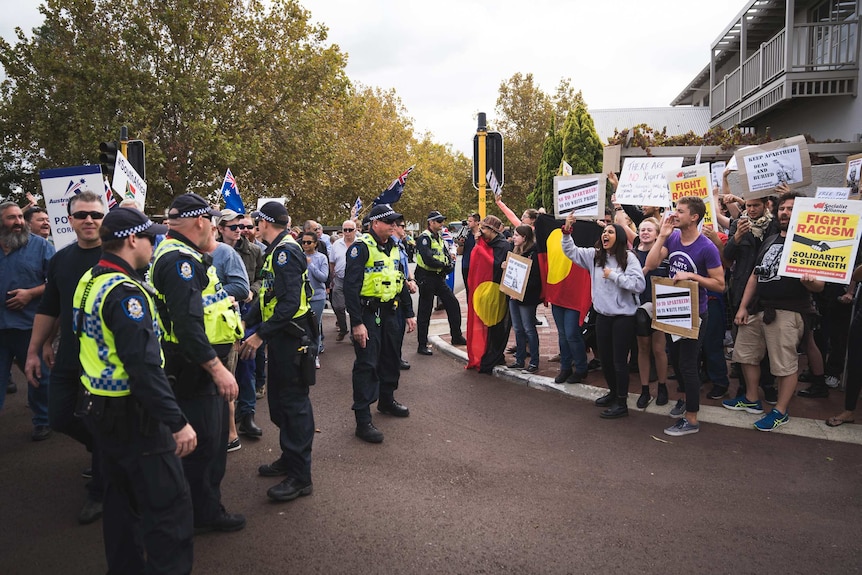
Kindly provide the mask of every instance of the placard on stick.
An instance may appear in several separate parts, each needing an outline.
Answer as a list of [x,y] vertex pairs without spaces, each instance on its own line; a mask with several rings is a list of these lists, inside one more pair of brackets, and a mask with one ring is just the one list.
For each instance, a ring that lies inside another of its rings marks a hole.
[[744,199],[750,199],[764,197],[772,194],[780,183],[784,183],[791,189],[811,184],[811,165],[807,144],[803,135],[786,139],[738,150],[735,154],[744,191],[742,195]]
[[523,301],[532,265],[532,259],[528,258],[509,252],[506,261],[506,267],[500,285],[500,291],[519,301]]
[[604,217],[606,176],[602,174],[588,174],[586,175],[558,176],[554,177],[554,196],[555,216],[559,219],[565,218],[572,212],[576,218],[596,219]]
[[652,299],[654,311],[652,326],[656,330],[691,339],[698,339],[700,324],[698,296],[699,288],[697,283],[689,280],[676,282],[668,278],[653,278]]

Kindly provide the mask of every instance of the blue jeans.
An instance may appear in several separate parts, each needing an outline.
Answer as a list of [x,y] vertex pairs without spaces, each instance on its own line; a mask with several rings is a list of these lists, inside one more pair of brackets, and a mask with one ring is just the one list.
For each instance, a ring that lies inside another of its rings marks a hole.
[[[10,381],[12,363],[15,362],[23,372],[31,335],[31,330],[7,329],[0,329],[0,410],[3,407],[7,388]],[[33,414],[32,421],[34,426],[49,426],[48,409],[48,398],[50,374],[46,363],[41,364],[42,376],[39,380],[40,384],[38,388],[27,385],[29,406]]]
[[525,364],[527,346],[529,346],[530,358],[530,365],[539,366],[539,343],[537,330],[535,324],[536,305],[523,305],[515,299],[509,300],[510,314],[516,338],[516,344],[515,361],[520,364]]
[[326,302],[325,298],[318,300],[314,301],[310,301],[309,304],[316,317],[318,324],[318,352],[320,352],[322,348],[322,317]]
[[557,329],[561,360],[561,371],[572,369],[579,373],[588,373],[587,361],[586,350],[581,327],[579,323],[580,315],[578,311],[552,304],[552,312]]
[[730,383],[728,378],[727,365],[725,360],[723,343],[725,332],[724,317],[724,306],[720,300],[710,299],[708,303],[708,317],[706,325],[706,333],[703,340],[702,349],[706,364],[706,371],[710,381],[715,385],[727,389]]

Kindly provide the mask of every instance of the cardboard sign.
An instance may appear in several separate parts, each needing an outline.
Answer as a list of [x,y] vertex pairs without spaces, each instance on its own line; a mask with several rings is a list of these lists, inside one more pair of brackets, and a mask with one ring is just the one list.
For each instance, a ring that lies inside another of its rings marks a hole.
[[43,197],[44,195],[51,228],[54,245],[57,251],[78,240],[70,224],[67,209],[67,204],[70,199],[79,193],[86,190],[97,194],[100,198],[104,198],[105,185],[99,164],[73,167],[43,170],[39,171]]
[[605,201],[605,187],[606,177],[602,174],[588,174],[590,175],[554,176],[554,198],[555,216],[559,219],[565,218],[572,212],[576,218],[587,219],[598,219],[604,217]]
[[616,201],[621,204],[641,206],[668,207],[671,203],[665,174],[668,170],[679,169],[682,165],[683,157],[667,157],[665,158],[626,158],[619,179],[619,184],[616,191]]
[[778,275],[790,277],[801,277],[806,274],[812,274],[818,279],[829,282],[849,284],[859,244],[859,225],[862,214],[862,202],[851,200],[825,200],[820,198],[800,197],[795,199],[792,213],[778,271]]
[[811,167],[807,144],[803,135],[748,148],[735,153],[744,190],[742,196],[745,200],[772,195],[779,184],[784,183],[791,189],[811,184]]
[[851,188],[847,187],[846,188],[824,187],[817,187],[815,198],[835,200],[847,200],[850,194]]
[[715,220],[716,206],[715,197],[712,193],[710,184],[711,177],[709,164],[698,164],[668,171],[664,174],[667,180],[672,202],[674,205],[681,197],[692,196],[701,198],[706,206],[706,213],[702,221],[702,225],[714,230],[716,229]]
[[123,200],[132,199],[138,204],[138,208],[143,211],[145,204],[147,189],[147,184],[123,155],[122,153],[117,152],[114,174],[111,187]]
[[653,318],[652,325],[653,329],[685,338],[698,339],[700,324],[698,296],[699,290],[697,282],[687,280],[675,282],[668,278],[654,278],[652,288]]
[[859,181],[862,174],[862,154],[849,156],[847,160],[845,176],[845,186],[850,187],[850,199],[860,199]]
[[275,201],[283,205],[286,205],[286,197],[282,197],[280,198],[259,198],[257,201],[257,210],[260,210],[263,205],[271,201]]
[[606,174],[610,172],[618,173],[620,172],[621,152],[621,145],[615,145],[611,146],[603,146],[603,154],[602,171]]
[[726,163],[722,161],[718,162],[713,162],[710,167],[712,180],[712,188],[718,187],[721,191],[723,180],[723,174],[726,167]]
[[531,269],[533,263],[531,259],[509,252],[506,261],[506,267],[500,285],[500,291],[519,301],[523,301],[524,298]]

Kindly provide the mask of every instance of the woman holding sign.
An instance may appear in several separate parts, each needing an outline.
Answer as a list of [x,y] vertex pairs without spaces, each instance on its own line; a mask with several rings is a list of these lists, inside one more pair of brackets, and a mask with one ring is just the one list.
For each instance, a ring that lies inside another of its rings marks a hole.
[[[530,374],[538,371],[539,357],[539,345],[538,334],[535,323],[536,308],[541,298],[541,280],[537,249],[535,244],[533,228],[528,225],[519,225],[515,230],[513,236],[513,253],[532,260],[530,271],[523,300],[519,301],[513,298],[509,302],[510,315],[516,338],[515,361],[506,367],[513,369],[523,369]],[[530,365],[525,367],[526,350],[529,345]]]
[[608,408],[599,416],[609,419],[628,416],[627,403],[629,375],[628,355],[635,332],[635,316],[639,303],[638,295],[645,289],[646,283],[639,259],[627,249],[625,232],[619,224],[607,225],[595,247],[587,248],[575,246],[571,234],[575,217],[570,213],[562,230],[562,248],[567,257],[577,265],[590,272],[591,278],[593,306],[597,312],[596,333],[603,372],[610,391],[595,402],[597,406]]

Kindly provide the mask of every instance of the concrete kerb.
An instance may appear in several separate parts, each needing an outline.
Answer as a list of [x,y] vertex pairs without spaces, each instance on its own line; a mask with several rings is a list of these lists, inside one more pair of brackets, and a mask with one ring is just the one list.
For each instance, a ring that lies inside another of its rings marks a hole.
[[[607,393],[607,389],[584,384],[558,384],[550,377],[534,375],[500,366],[496,366],[493,372],[494,376],[514,383],[545,391],[555,392],[592,402]],[[826,425],[824,421],[795,417],[791,417],[791,422],[772,432],[821,440],[842,442],[862,445],[862,425],[848,424],[833,428]],[[754,433],[753,423],[760,417],[742,412],[734,412],[718,406],[701,406],[698,416],[699,422],[749,429]],[[436,334],[429,334],[429,340],[437,349],[454,358],[467,362],[467,350],[451,345]],[[663,406],[656,406],[654,402],[649,404],[645,410],[633,408],[638,396],[634,394],[629,394],[630,410],[664,416],[669,427],[673,421],[669,416],[673,403]],[[448,331],[448,323],[444,320],[432,320],[432,330],[435,323],[445,327],[444,333]],[[664,437],[659,430],[656,437]]]

